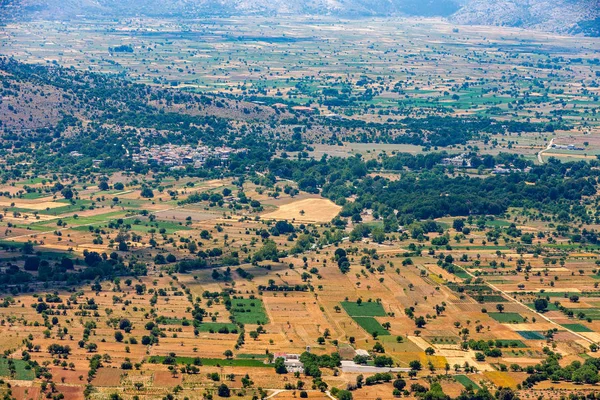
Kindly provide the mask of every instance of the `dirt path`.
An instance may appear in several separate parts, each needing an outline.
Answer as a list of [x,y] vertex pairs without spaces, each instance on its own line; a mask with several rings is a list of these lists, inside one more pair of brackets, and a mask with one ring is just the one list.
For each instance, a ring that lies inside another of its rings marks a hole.
[[546,148],[537,153],[538,162],[541,164],[545,163],[544,162],[542,156],[543,153],[551,149],[554,141],[556,139],[552,138],[550,142]]
[[[500,293],[507,299],[511,302],[517,304],[522,307],[527,309],[527,310],[536,314],[541,318],[554,325],[558,327],[562,330],[565,330],[570,333],[582,339],[591,344],[595,343],[594,341],[586,337],[579,333],[565,327],[561,325],[549,318],[524,304],[519,301],[515,299],[506,292],[500,289],[489,282],[485,282],[490,288]],[[466,269],[462,269],[474,279],[478,278]]]

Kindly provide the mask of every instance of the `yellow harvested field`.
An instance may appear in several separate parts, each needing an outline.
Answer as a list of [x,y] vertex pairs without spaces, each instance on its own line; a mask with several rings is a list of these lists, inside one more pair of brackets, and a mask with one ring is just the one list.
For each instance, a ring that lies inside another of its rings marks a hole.
[[600,333],[596,332],[580,332],[581,335],[595,342],[600,342]]
[[516,375],[521,375],[517,373],[512,373],[496,371],[486,371],[482,374],[498,387],[508,387],[512,389],[516,389],[518,384],[523,380],[521,376],[518,380]]
[[277,210],[262,216],[263,219],[292,220],[311,222],[329,222],[338,214],[341,209],[342,208],[331,201],[327,199],[315,198],[310,198],[291,202],[291,203],[280,206]]
[[29,201],[23,200],[19,200],[15,201],[0,201],[0,207],[4,208],[5,207],[12,207],[28,209],[33,210],[45,210],[48,208],[52,209],[62,207],[68,204],[58,202],[48,201],[41,201],[43,202],[33,200]]
[[528,323],[506,324],[507,327],[514,331],[545,331],[553,329],[557,326],[553,323],[547,322],[538,322],[536,323]]

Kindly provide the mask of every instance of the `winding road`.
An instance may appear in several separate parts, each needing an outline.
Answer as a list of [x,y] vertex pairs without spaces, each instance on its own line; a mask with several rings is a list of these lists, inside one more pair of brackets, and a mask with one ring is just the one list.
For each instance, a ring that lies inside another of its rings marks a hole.
[[542,154],[546,151],[550,150],[552,147],[553,143],[555,139],[553,137],[550,142],[546,148],[537,153],[537,158],[539,163],[542,164],[544,163],[542,156]]

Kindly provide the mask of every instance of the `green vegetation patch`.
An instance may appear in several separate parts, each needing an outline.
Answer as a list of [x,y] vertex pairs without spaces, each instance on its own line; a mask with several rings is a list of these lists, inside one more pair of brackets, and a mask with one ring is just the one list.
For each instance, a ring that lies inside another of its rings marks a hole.
[[265,354],[237,354],[236,357],[236,359],[244,359],[249,360],[247,359],[254,360],[263,360],[267,357],[266,356]]
[[507,302],[509,301],[502,296],[500,295],[483,295],[479,297],[476,296],[478,301],[481,300],[485,303],[502,303]]
[[[557,308],[556,304],[549,302],[547,307],[546,310],[549,311],[556,311],[558,310],[558,306]],[[532,309],[535,310],[535,308],[534,303],[528,303],[527,306]]]
[[593,330],[586,326],[578,323],[571,323],[567,324],[560,324],[564,327],[574,332],[593,332]]
[[386,336],[390,334],[379,322],[372,317],[353,317],[354,320],[366,331],[370,334],[376,332],[378,336]]
[[462,279],[467,279],[471,277],[466,271],[461,268],[455,267],[453,274]]
[[223,331],[225,330],[229,332],[237,331],[237,325],[230,323],[219,323],[207,322],[199,325],[197,328],[200,332],[214,332],[227,333]]
[[573,312],[576,317],[579,314],[584,314],[586,319],[588,318],[592,320],[600,320],[600,309],[596,308],[570,308],[572,309],[568,309]]
[[498,343],[502,344],[503,347],[518,348],[527,348],[528,346],[520,340],[500,339],[495,340],[495,341],[498,345]]
[[193,321],[185,318],[172,318],[161,316],[156,319],[157,324],[168,325],[191,325]]
[[525,321],[523,317],[520,314],[516,313],[509,312],[505,313],[495,312],[491,312],[487,314],[495,320],[501,323],[521,323]]
[[250,324],[265,324],[269,322],[262,302],[260,299],[232,299],[230,313],[234,316],[237,323]]
[[[220,366],[243,367],[252,367],[273,368],[273,366],[269,364],[265,364],[263,360],[251,359],[227,359],[205,358],[200,358],[200,362],[202,366]],[[191,357],[176,357],[177,364],[194,364],[195,358]],[[164,356],[152,356],[147,360],[151,363],[158,364],[162,364],[166,357]]]
[[468,377],[465,375],[456,375],[455,378],[456,381],[461,384],[466,388],[472,387],[475,390],[479,390],[480,388],[477,384]]
[[[13,359],[15,360],[10,360],[10,361],[14,363],[14,368],[15,372],[14,379],[21,380],[35,380],[35,373],[33,369],[31,369],[29,365],[26,361]],[[9,364],[9,359],[5,358],[0,358],[0,376],[7,377],[11,377],[11,373],[10,369]]]
[[345,311],[352,317],[366,317],[385,316],[387,315],[381,304],[376,302],[364,302],[359,305],[358,303],[354,302],[349,302],[345,301],[341,303],[341,304]]
[[527,340],[543,340],[546,338],[541,333],[533,331],[517,331],[517,333]]

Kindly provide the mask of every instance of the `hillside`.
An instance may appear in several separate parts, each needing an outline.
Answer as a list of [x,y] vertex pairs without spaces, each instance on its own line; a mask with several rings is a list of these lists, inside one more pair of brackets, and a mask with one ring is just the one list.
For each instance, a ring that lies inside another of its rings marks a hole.
[[5,18],[17,16],[22,17],[72,17],[80,15],[108,14],[131,15],[162,15],[196,17],[202,15],[225,15],[256,14],[265,15],[296,14],[329,15],[349,17],[395,15],[448,16],[459,9],[458,0],[428,0],[424,1],[412,0],[305,0],[298,1],[280,0],[269,1],[265,0],[167,0],[159,2],[153,2],[141,0],[66,0],[59,3],[49,0],[1,0],[0,7]]
[[189,17],[243,15],[309,15],[332,16],[349,18],[379,16],[403,16],[446,17],[459,24],[520,27],[569,34],[600,35],[600,9],[598,0],[426,0],[302,0],[298,1],[280,0],[169,0],[154,2],[142,0],[66,0],[59,2],[48,0],[1,0],[0,5],[0,20],[72,18],[84,16],[134,16],[139,15],[154,16]]
[[158,2],[152,2],[141,0],[66,0],[59,3],[49,0],[0,0],[0,20],[71,18],[86,16],[133,16],[137,15],[156,16],[186,17],[244,15],[309,15],[332,16],[351,18],[377,16],[401,16],[446,17],[458,24],[520,27],[569,34],[582,34],[588,36],[600,36],[600,9],[598,0],[429,0],[422,1],[414,0],[304,0],[293,2],[285,0],[170,0]]
[[460,24],[469,24],[519,27],[569,34],[583,34],[589,36],[598,36],[600,32],[600,3],[596,0],[500,0],[496,1],[484,0],[471,0],[467,5],[463,7],[450,18],[453,22]]

